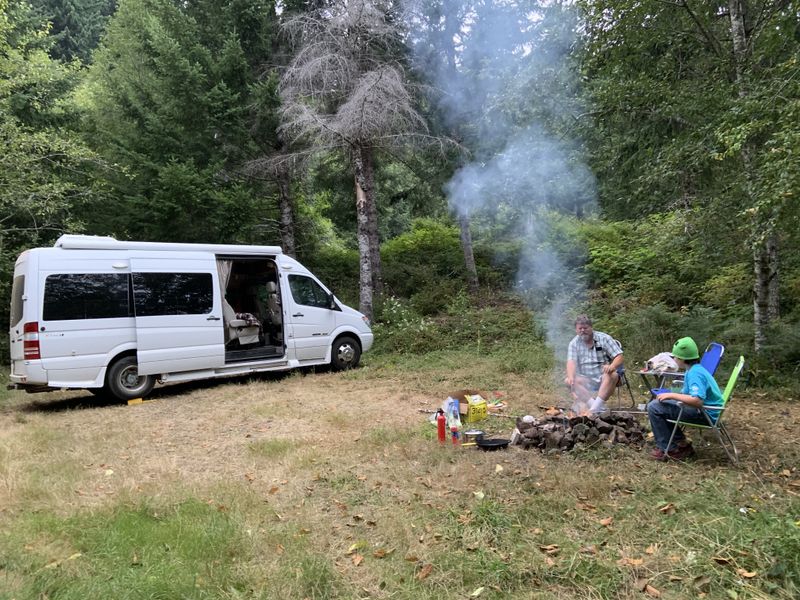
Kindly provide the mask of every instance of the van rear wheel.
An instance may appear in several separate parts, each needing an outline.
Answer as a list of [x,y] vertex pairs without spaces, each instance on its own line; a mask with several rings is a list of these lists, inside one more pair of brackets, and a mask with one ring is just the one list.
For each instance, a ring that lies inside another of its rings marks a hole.
[[140,376],[138,372],[138,365],[134,356],[126,356],[113,363],[108,370],[106,381],[106,390],[117,399],[125,401],[136,398],[144,397],[151,392],[155,384],[155,378],[150,375]]
[[348,336],[343,336],[335,341],[332,347],[331,362],[332,369],[339,371],[354,368],[359,364],[361,352],[360,346],[356,340]]

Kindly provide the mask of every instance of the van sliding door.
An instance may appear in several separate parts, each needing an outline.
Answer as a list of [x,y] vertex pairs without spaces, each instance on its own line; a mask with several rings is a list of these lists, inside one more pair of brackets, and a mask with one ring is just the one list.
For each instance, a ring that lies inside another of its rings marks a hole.
[[224,366],[224,348],[222,314],[216,265],[213,258],[171,258],[167,262],[163,257],[131,258],[137,338],[137,354],[139,374],[146,375],[216,368]]

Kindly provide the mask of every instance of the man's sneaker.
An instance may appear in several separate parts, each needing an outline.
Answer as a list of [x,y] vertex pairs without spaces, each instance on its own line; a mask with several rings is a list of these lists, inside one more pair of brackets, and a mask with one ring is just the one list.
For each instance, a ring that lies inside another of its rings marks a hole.
[[657,447],[651,451],[650,456],[653,460],[664,461],[667,455],[664,451]]
[[670,458],[676,460],[686,460],[693,457],[695,453],[693,448],[691,444],[687,444],[685,445],[676,447],[675,449],[668,452],[667,455]]

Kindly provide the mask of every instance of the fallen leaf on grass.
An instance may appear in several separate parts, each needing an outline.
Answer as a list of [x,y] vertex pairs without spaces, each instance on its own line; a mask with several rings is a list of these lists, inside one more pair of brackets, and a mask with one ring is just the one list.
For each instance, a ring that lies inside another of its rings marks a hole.
[[676,510],[677,510],[674,504],[673,503],[669,503],[659,508],[659,511],[665,514],[670,515],[675,514]]
[[394,553],[394,549],[384,550],[386,549],[380,548],[373,552],[373,555],[375,558],[382,559]]
[[620,566],[639,566],[643,564],[644,560],[640,558],[623,557],[616,562]]
[[424,564],[420,570],[415,577],[420,581],[426,579],[430,574],[432,572],[433,566],[432,564]]
[[534,535],[538,535],[544,532],[543,531],[541,528],[533,528],[528,531]]
[[270,488],[268,492],[271,495],[273,495],[277,493],[278,492],[280,488],[278,486],[274,486]]
[[707,592],[709,588],[711,580],[710,577],[703,575],[694,578],[692,582],[693,587],[702,592]]
[[249,482],[253,482],[255,479],[255,475],[251,473],[245,473],[244,476],[248,481]]
[[661,594],[659,590],[648,584],[645,588],[644,592],[649,596],[656,598],[660,598]]
[[477,491],[473,492],[474,497],[478,500],[483,500],[485,497],[485,495],[483,491]]
[[736,571],[737,574],[744,578],[752,578],[756,577],[758,573],[754,571],[748,571],[744,569],[740,568],[737,568]]
[[723,565],[727,565],[731,564],[731,560],[728,558],[715,556],[711,559],[718,564]]
[[560,415],[562,411],[558,408],[554,407],[549,407],[545,412],[546,415],[551,416],[556,416]]
[[635,583],[634,586],[637,591],[644,592],[648,584],[648,579],[644,578],[638,578]]
[[545,556],[545,562],[547,566],[552,567],[556,565],[556,561],[552,558],[549,556]]
[[657,550],[659,545],[655,544],[651,544],[645,549],[645,553],[649,555],[654,555]]
[[351,559],[354,566],[358,566],[363,562],[364,558],[362,555],[358,554],[354,554]]
[[404,560],[410,562],[418,562],[419,560],[419,558],[415,555],[408,555],[404,557]]
[[350,555],[367,545],[367,542],[363,541],[364,540],[359,540],[351,545],[348,549],[346,553],[346,555]]
[[589,546],[584,546],[580,548],[579,552],[585,554],[593,554],[591,555],[597,554],[597,549],[595,545],[587,545]]
[[577,503],[575,507],[581,510],[593,513],[597,512],[597,510],[595,506],[591,504],[587,503]]
[[497,464],[496,463],[495,472],[496,473],[501,473],[504,469],[501,465]]
[[475,598],[479,597],[484,591],[485,589],[484,587],[480,587],[476,589],[470,594],[470,597]]
[[547,545],[539,545],[540,550],[546,554],[551,555],[557,555],[560,551],[560,547],[555,544],[551,544]]
[[605,517],[607,518],[600,519],[599,522],[602,526],[606,527],[610,527],[613,523],[614,519],[614,517]]

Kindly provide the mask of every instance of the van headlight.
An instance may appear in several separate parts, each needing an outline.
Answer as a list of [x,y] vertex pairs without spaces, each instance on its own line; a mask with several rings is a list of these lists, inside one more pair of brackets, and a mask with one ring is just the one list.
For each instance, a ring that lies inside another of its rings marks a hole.
[[365,315],[362,315],[362,319],[367,326],[367,327],[371,327],[371,323],[369,318]]

